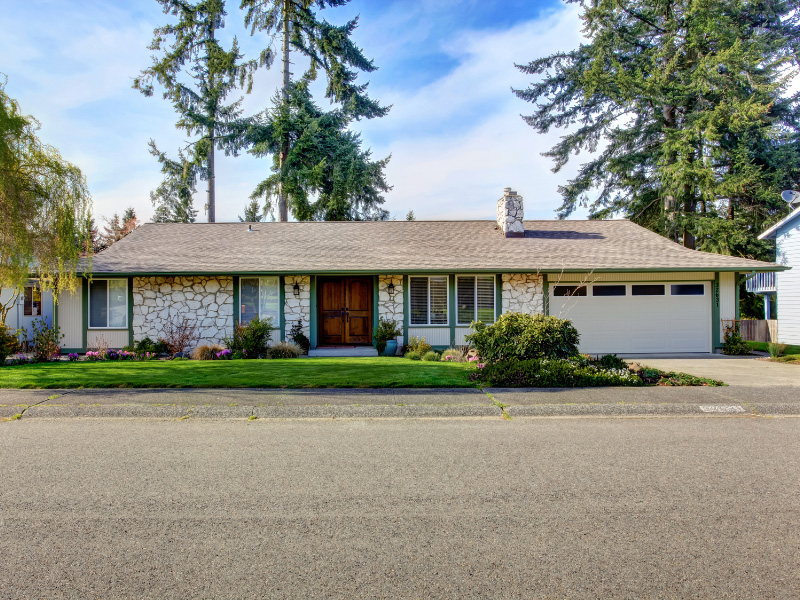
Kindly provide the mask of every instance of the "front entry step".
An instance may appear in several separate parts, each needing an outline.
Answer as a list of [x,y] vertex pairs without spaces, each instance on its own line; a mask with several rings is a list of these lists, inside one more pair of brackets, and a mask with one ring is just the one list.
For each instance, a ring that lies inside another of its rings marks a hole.
[[308,357],[375,357],[379,355],[375,347],[368,346],[358,346],[354,347],[344,347],[318,348],[309,350]]

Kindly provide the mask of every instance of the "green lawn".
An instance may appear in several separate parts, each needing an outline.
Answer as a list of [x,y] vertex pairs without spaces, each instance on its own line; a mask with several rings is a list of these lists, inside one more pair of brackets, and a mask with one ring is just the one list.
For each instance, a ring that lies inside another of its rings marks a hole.
[[462,363],[412,361],[403,358],[385,357],[368,357],[364,358],[317,358],[221,361],[197,361],[99,362],[49,363],[0,367],[0,388],[308,388],[475,387],[467,378],[468,365]]
[[[768,352],[768,343],[764,342],[758,342],[748,341],[747,343],[750,347],[752,349],[764,352]],[[788,345],[784,353],[786,355],[796,355],[800,354],[800,345]]]

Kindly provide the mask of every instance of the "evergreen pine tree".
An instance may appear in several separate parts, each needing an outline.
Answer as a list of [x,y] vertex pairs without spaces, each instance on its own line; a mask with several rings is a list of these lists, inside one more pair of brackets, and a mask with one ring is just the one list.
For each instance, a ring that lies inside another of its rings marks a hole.
[[514,90],[519,97],[535,104],[535,112],[524,120],[542,134],[554,126],[570,129],[546,155],[554,158],[556,172],[581,151],[598,152],[595,158],[581,165],[578,175],[559,189],[563,200],[558,216],[566,217],[580,204],[589,206],[591,217],[600,218],[621,214],[690,247],[763,258],[768,248],[754,239],[764,226],[786,213],[778,194],[800,179],[800,95],[787,96],[787,81],[795,73],[800,50],[800,18],[795,3],[782,0],[566,0],[580,4],[587,42],[571,52],[557,53],[518,67],[525,73],[543,76],[526,90]]
[[260,202],[256,199],[252,199],[246,206],[244,212],[244,216],[238,216],[240,222],[245,222],[249,223],[260,222],[264,220],[265,215],[261,213]]
[[[361,150],[360,137],[349,132],[346,127],[354,120],[384,116],[389,110],[368,97],[366,84],[356,84],[359,71],[372,72],[377,68],[349,38],[357,25],[357,18],[337,27],[318,17],[314,10],[346,5],[350,0],[242,0],[241,7],[246,10],[245,23],[253,34],[260,31],[269,40],[280,39],[283,79],[281,90],[252,133],[254,144],[251,152],[257,156],[271,155],[273,159],[272,174],[259,184],[251,198],[266,197],[266,211],[272,210],[272,197],[277,198],[278,220],[287,221],[290,206],[294,217],[300,220],[316,218],[339,220],[366,218],[386,218],[386,212],[379,206],[385,201],[379,192],[388,190],[382,172],[388,160],[370,161],[370,151]],[[327,115],[312,103],[308,87],[321,70],[327,79],[326,96],[339,107]],[[308,60],[309,68],[299,81],[292,82],[290,67],[292,50]],[[278,55],[271,45],[262,51],[259,64],[269,67]],[[304,146],[313,158],[302,157],[295,149],[296,143],[306,144],[324,141],[324,146]],[[332,161],[351,161],[337,166]],[[338,179],[349,174],[349,181]],[[318,196],[316,202],[309,199],[314,195]]]
[[152,140],[150,153],[156,156],[162,166],[163,180],[156,189],[150,192],[150,200],[156,208],[153,221],[158,222],[193,223],[196,219],[197,212],[193,207],[193,195],[195,191],[196,177],[196,169],[184,156],[183,152],[179,152],[179,160],[171,160],[163,153],[159,152]]
[[[153,41],[149,48],[160,54],[153,57],[153,64],[134,79],[133,87],[148,96],[153,94],[155,81],[164,88],[163,97],[171,101],[180,118],[175,126],[192,136],[200,136],[186,151],[180,162],[192,171],[183,177],[194,182],[198,178],[208,182],[206,210],[209,222],[216,221],[215,180],[215,149],[221,149],[227,154],[236,154],[247,123],[241,116],[240,100],[225,105],[224,101],[228,93],[247,79],[250,88],[253,63],[242,63],[236,38],[229,50],[223,49],[216,36],[216,31],[224,26],[225,9],[223,0],[208,0],[192,3],[181,0],[156,0],[163,6],[164,12],[177,17],[177,22],[155,29]],[[180,211],[175,210],[175,197],[166,192],[174,188],[176,180],[166,181],[166,189],[156,191],[155,202],[164,201],[164,208],[157,212],[157,218],[170,218],[180,212],[182,216],[177,218],[188,218],[190,206],[185,206],[185,198],[181,197]],[[151,152],[159,158],[163,169],[166,158],[151,140]],[[189,81],[183,81],[187,65]]]

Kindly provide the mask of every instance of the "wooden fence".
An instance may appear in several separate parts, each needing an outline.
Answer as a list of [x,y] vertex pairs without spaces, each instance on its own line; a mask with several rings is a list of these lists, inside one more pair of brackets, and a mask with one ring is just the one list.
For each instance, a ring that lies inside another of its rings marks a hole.
[[740,331],[743,339],[750,341],[763,342],[777,342],[777,328],[778,324],[777,320],[753,320],[748,319],[740,321]]

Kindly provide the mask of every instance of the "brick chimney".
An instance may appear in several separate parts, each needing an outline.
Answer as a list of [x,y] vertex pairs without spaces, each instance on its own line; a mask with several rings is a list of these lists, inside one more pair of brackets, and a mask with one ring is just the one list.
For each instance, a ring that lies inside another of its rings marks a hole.
[[498,227],[503,233],[505,237],[524,237],[523,210],[523,198],[509,187],[506,187],[502,198],[497,201],[497,223]]

